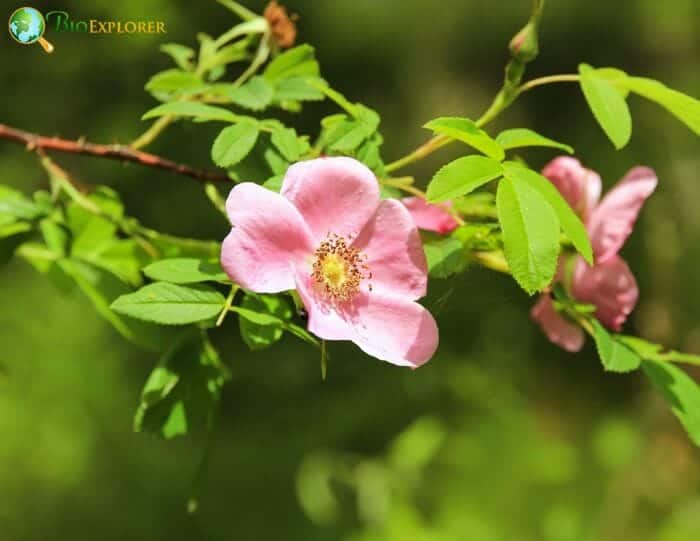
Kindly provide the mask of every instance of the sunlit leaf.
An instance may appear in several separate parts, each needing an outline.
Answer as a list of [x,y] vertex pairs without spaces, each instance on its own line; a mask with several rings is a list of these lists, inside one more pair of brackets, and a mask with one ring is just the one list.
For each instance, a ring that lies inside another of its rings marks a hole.
[[532,294],[545,288],[552,280],[555,274],[559,250],[559,221],[555,212],[543,196],[526,182],[517,177],[501,179],[497,193],[497,210],[502,229],[505,256],[514,278],[527,293]]
[[206,286],[197,284],[188,286],[174,284],[166,282],[157,282],[143,287],[135,292],[121,296],[112,303],[111,308],[118,313],[142,320],[167,325],[180,325],[208,320],[216,317],[223,308],[225,300],[222,294],[217,291]]
[[471,146],[486,155],[496,160],[502,160],[505,155],[504,150],[499,143],[494,140],[485,132],[478,127],[474,122],[467,118],[451,117],[441,117],[430,121],[423,126],[431,130],[436,133],[448,136],[461,141]]
[[630,112],[624,97],[615,88],[606,77],[602,76],[593,68],[586,64],[580,64],[579,69],[581,88],[591,110],[598,123],[617,149],[624,147],[630,139],[632,131],[632,122]]

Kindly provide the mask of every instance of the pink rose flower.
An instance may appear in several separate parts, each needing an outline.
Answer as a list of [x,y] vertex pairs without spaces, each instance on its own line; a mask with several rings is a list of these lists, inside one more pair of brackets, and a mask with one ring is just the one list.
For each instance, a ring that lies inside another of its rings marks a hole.
[[350,340],[370,355],[394,364],[416,368],[430,359],[438,346],[438,329],[431,314],[415,301],[426,294],[427,266],[419,234],[406,208],[396,200],[380,200],[378,183],[373,173],[359,161],[345,157],[329,157],[296,163],[287,170],[280,195],[253,183],[242,183],[233,188],[226,202],[226,209],[233,228],[222,245],[221,264],[231,279],[245,288],[260,293],[276,293],[296,288],[308,314],[308,327],[311,332],[325,340]]
[[[654,171],[646,167],[633,167],[599,203],[602,183],[598,174],[583,167],[578,160],[570,157],[557,157],[544,168],[543,173],[557,188],[570,205],[580,215],[586,226],[594,252],[595,263],[591,268],[580,255],[576,255],[571,267],[561,261],[558,280],[569,281],[569,293],[578,301],[591,304],[596,307],[595,315],[602,324],[619,333],[627,317],[635,307],[639,294],[636,281],[627,264],[618,254],[632,230],[644,202],[653,192],[657,185],[657,177]],[[555,310],[549,294],[541,296],[531,312],[533,319],[538,322],[551,341],[572,352],[579,351],[584,343],[584,335],[581,328],[566,319]],[[571,269],[570,276],[564,276],[566,268]]]
[[449,201],[445,202],[439,205],[427,203],[422,197],[409,197],[402,199],[402,202],[409,211],[414,222],[418,228],[443,234],[448,233],[457,228],[459,224],[451,214],[444,209],[451,208],[453,204]]

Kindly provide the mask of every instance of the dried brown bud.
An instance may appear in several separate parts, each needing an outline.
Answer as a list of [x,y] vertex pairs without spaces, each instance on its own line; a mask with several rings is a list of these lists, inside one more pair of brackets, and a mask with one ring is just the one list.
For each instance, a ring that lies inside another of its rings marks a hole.
[[276,0],[273,0],[268,4],[263,13],[264,18],[268,21],[272,34],[274,40],[280,48],[288,48],[294,45],[297,33],[296,26],[294,22],[298,17],[295,15],[289,15],[285,7],[278,4]]

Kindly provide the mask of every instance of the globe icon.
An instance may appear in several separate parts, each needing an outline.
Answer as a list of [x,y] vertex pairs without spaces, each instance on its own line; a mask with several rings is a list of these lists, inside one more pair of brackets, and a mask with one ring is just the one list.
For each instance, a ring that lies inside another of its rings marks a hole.
[[14,39],[23,44],[31,44],[37,42],[42,36],[45,30],[45,22],[41,13],[37,10],[31,7],[21,7],[13,12],[9,20],[9,27],[10,33]]

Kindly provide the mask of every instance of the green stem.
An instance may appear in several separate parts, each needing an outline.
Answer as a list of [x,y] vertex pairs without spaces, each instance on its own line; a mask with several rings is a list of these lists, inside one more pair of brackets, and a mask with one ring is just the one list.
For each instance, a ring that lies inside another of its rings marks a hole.
[[[563,74],[538,78],[527,82],[518,87],[510,98],[506,99],[501,91],[488,108],[475,123],[478,127],[482,127],[491,122],[512,104],[520,94],[536,87],[548,84],[562,82],[575,82],[579,80],[579,76],[572,74]],[[453,142],[455,140],[445,135],[437,135],[428,140],[428,141],[407,155],[395,161],[388,164],[384,169],[388,172],[393,172],[406,166],[422,159],[439,149]]]
[[471,258],[483,266],[496,271],[506,274],[510,274],[510,269],[503,253],[499,251],[476,251],[471,253]]
[[572,74],[563,74],[559,75],[554,75],[533,79],[521,85],[517,91],[518,95],[531,89],[540,86],[553,83],[564,82],[578,82],[580,78],[578,75]]
[[137,150],[149,145],[151,143],[176,119],[175,115],[165,115],[160,117],[143,133],[132,142],[130,147]]
[[235,284],[232,286],[223,308],[216,322],[216,326],[219,327],[222,325],[224,320],[226,316],[230,311],[236,294],[239,289],[239,285]]

